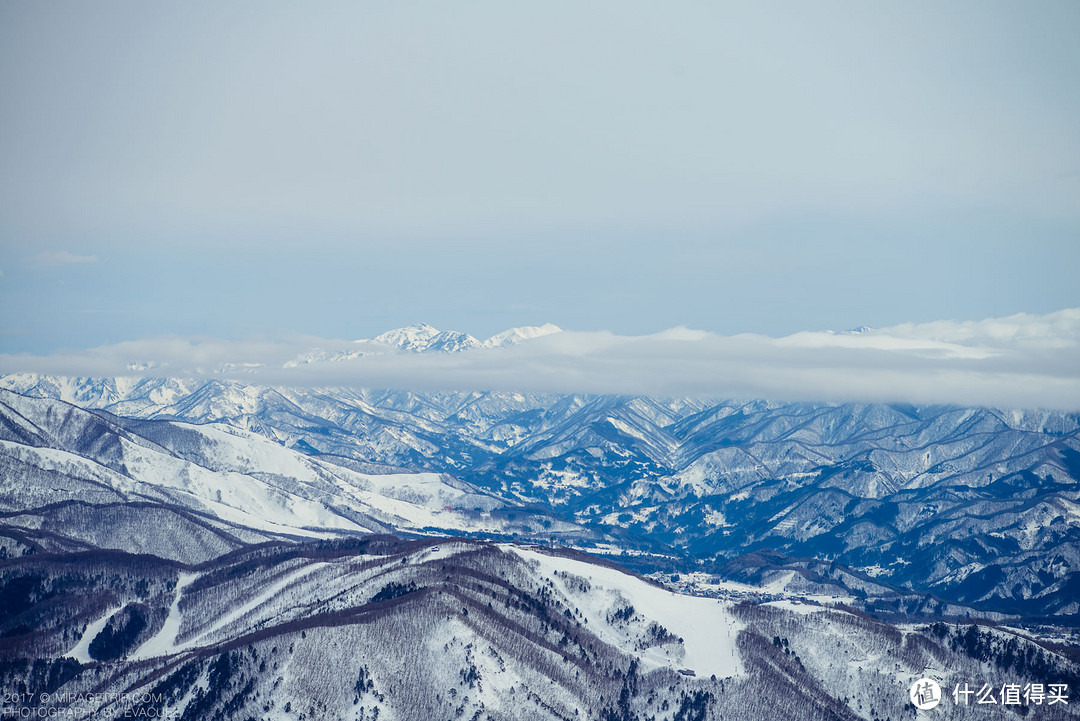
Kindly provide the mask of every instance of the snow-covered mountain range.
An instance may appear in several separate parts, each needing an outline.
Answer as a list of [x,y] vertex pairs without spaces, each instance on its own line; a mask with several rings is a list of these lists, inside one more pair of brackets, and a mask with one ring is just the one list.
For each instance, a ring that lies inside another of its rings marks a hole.
[[[737,718],[745,721],[910,718],[908,690],[915,680],[931,674],[945,689],[1006,675],[1010,683],[1076,686],[1078,667],[1058,650],[1011,629],[937,623],[895,627],[843,609],[764,598],[751,602],[679,595],[578,553],[555,554],[508,544],[448,539],[409,541],[374,535],[366,538],[263,544],[246,547],[199,564],[180,564],[151,556],[93,550],[23,556],[0,562],[0,670],[8,710],[36,717],[227,719],[490,719],[709,720]],[[957,704],[948,697],[943,705],[949,719],[1009,719],[1015,711]],[[1077,718],[1075,704],[1039,710],[1047,718]]]
[[[922,605],[925,594],[995,613],[1073,615],[1080,581],[1080,424],[1075,413],[933,406],[755,402],[509,393],[422,393],[344,388],[274,388],[216,381],[172,379],[78,379],[15,374],[0,379],[0,385],[30,396],[59,399],[133,419],[223,425],[268,440],[308,459],[345,459],[381,473],[438,474],[509,507],[529,508],[544,520],[526,524],[534,538],[550,537],[552,527],[623,548],[659,553],[674,549],[701,564],[753,576],[799,568],[798,578],[844,585],[899,613]],[[823,574],[791,559],[816,559],[842,571]],[[429,521],[399,527],[462,530],[463,526]]]
[[[866,719],[911,717],[907,692],[913,680],[931,675],[945,687],[993,679],[1080,687],[1080,664],[1064,645],[1080,611],[1080,415],[1054,411],[859,403],[817,403],[510,392],[443,392],[259,385],[201,377],[72,377],[22,373],[0,377],[0,684],[18,713],[93,717],[433,719]],[[438,354],[519,344],[559,329],[518,329],[483,340],[416,325],[357,343],[359,353]],[[947,718],[1011,718],[1012,710],[947,704]],[[1040,709],[1046,718],[1076,718],[1080,705]],[[652,578],[633,575],[596,557],[611,558]]]

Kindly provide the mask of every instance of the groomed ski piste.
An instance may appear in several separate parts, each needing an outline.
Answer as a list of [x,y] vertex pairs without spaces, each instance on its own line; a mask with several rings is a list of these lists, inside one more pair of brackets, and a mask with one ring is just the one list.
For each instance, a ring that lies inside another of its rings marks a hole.
[[174,651],[176,639],[180,632],[182,617],[179,606],[184,591],[198,578],[199,574],[192,572],[180,572],[177,582],[174,599],[170,607],[169,614],[158,633],[144,643],[132,656],[133,660],[138,660],[167,655]]
[[104,628],[112,616],[122,609],[124,606],[116,606],[105,612],[102,616],[88,624],[79,641],[65,656],[73,659],[81,663],[90,663],[94,661],[89,654],[89,647],[92,642]]

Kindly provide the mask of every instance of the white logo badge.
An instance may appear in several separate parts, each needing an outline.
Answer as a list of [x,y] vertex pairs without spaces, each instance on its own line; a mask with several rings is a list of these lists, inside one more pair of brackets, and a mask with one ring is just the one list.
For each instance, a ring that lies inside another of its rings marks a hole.
[[935,708],[941,702],[941,690],[939,684],[931,678],[922,678],[915,682],[910,689],[909,696],[912,703],[918,710],[927,710]]

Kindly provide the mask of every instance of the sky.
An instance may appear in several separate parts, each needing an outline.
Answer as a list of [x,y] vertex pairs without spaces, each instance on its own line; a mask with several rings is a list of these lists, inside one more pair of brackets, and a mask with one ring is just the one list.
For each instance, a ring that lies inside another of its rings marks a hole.
[[0,6],[0,353],[39,357],[156,337],[262,342],[299,337],[351,340],[419,321],[484,337],[512,326],[551,322],[569,330],[637,337],[685,326],[726,339],[747,333],[778,340],[802,332],[1046,315],[1080,305],[1080,43],[1080,5],[1074,2],[554,3],[14,2]]

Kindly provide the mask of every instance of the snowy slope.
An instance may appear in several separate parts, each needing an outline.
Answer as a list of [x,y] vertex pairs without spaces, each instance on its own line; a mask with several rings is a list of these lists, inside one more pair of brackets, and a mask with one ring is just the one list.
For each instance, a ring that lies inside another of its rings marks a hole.
[[[625,624],[613,619],[613,612],[628,608],[633,610],[627,621],[633,620],[639,616],[659,624],[682,642],[650,646],[640,656],[651,667],[664,666],[677,670],[690,669],[700,676],[733,677],[743,672],[736,648],[736,638],[743,625],[729,612],[729,604],[712,599],[677,594],[617,569],[515,546],[505,546],[525,560],[539,564],[541,574],[549,578],[572,603],[584,612],[591,630],[615,645],[625,647],[627,638]],[[587,585],[574,583],[572,579],[586,579]],[[568,575],[571,579],[569,583],[563,581]]]

